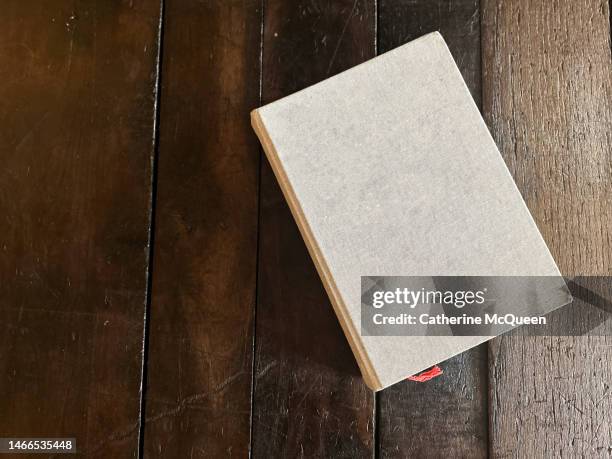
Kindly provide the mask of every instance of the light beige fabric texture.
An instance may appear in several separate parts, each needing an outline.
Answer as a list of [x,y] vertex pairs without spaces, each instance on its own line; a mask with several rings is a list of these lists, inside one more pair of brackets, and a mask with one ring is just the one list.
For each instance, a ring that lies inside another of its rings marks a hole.
[[440,33],[432,33],[315,85],[253,111],[252,122],[309,249],[368,385],[377,391],[484,341],[490,337],[362,337],[360,333],[360,276],[429,275],[501,276],[512,275],[560,275],[558,270],[474,102]]

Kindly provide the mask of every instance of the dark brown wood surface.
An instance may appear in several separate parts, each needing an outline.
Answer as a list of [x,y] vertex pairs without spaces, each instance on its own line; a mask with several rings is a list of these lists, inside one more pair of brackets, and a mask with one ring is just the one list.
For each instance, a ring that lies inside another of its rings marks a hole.
[[3,162],[0,171],[0,325],[0,437],[76,437],[78,450],[90,457],[132,457],[137,455],[143,338],[143,322],[146,295],[151,198],[151,173],[159,18],[159,3],[148,1],[118,2],[45,2],[24,0],[3,2],[0,17],[0,154]]
[[[487,346],[483,345],[441,363],[444,375],[427,383],[404,381],[381,392],[378,397],[378,449],[380,457],[487,457]],[[479,0],[418,0],[380,0],[378,9],[379,53],[387,51],[430,32],[439,30],[444,37],[476,102],[480,105],[481,87],[480,30]]]
[[226,2],[222,1],[173,0],[165,2],[165,11],[158,161],[153,275],[149,330],[149,344],[144,441],[145,457],[247,457],[250,442],[251,377],[255,296],[259,157],[259,145],[250,128],[248,113],[259,105],[259,79],[261,7],[259,1]]
[[532,337],[507,336],[442,363],[445,375],[426,384],[403,382],[375,396],[363,383],[352,354],[270,168],[249,125],[249,111],[436,29],[443,34],[540,228],[564,274],[611,274],[612,248],[612,75],[609,1],[461,0],[210,0],[158,0],[51,2],[4,0],[0,17],[0,280],[0,437],[75,436],[80,454],[87,457],[475,457],[610,457],[612,432],[612,325],[601,312],[610,309],[610,279],[575,280],[576,305],[553,316],[561,334],[590,336]]
[[[374,396],[362,381],[355,361],[301,237],[267,161],[262,159],[258,297],[256,328],[254,404],[253,411],[253,457],[372,457],[374,443]],[[374,56],[375,32],[375,2],[365,0],[319,1],[296,1],[268,0],[265,7],[263,45],[263,103],[268,102],[296,91]]]
[[[524,0],[495,1],[485,0],[483,4],[483,106],[487,121],[507,163],[554,257],[564,275],[611,274],[612,248],[610,233],[612,226],[612,139],[610,135],[612,124],[612,75],[608,2],[593,0],[558,2],[540,2]],[[610,457],[612,432],[612,377],[611,342],[608,336],[524,337],[514,334],[493,341],[490,347],[490,451],[494,457]],[[575,321],[567,308],[560,315],[567,322]]]

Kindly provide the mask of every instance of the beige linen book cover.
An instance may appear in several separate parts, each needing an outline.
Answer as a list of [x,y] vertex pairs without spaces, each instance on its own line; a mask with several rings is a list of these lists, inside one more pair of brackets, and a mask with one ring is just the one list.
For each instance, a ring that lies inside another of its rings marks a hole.
[[440,33],[432,33],[308,88],[251,112],[252,123],[291,209],[368,386],[377,391],[491,338],[478,336],[363,336],[360,332],[361,276],[559,276],[558,270],[476,106]]

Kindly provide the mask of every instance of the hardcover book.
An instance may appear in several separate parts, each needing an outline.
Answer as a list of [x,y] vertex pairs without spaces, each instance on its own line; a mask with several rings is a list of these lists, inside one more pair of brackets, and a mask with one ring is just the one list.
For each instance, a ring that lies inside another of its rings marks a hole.
[[[482,118],[441,35],[434,32],[308,88],[252,111],[251,121],[300,230],[368,386],[377,391],[489,339],[497,332],[482,336],[433,336],[426,332],[411,337],[389,332],[388,336],[373,336],[362,326],[362,296],[377,280],[389,276],[551,276],[564,282]],[[543,305],[536,311],[543,314],[570,301],[566,295],[554,296],[529,295],[530,301]]]

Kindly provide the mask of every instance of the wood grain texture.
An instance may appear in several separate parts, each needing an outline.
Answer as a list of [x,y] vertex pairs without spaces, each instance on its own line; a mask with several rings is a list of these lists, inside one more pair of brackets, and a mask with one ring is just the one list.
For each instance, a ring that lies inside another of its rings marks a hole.
[[228,1],[167,0],[165,4],[163,58],[152,296],[150,323],[145,437],[145,457],[247,457],[250,444],[250,424],[253,334],[253,315],[255,300],[259,152],[258,143],[250,128],[249,112],[259,104],[261,8],[259,0]]
[[[487,457],[487,346],[483,345],[454,357],[441,364],[444,371],[443,376],[424,384],[408,381],[397,384],[379,393],[378,425],[379,457],[442,457],[450,455],[460,457]],[[378,51],[382,53],[430,32],[439,30],[447,43],[476,102],[480,105],[481,85],[480,46],[480,13],[478,0],[419,0],[404,0],[398,1],[380,0],[378,18],[379,42]]]
[[0,16],[0,148],[3,164],[0,174],[0,319],[2,340],[0,346],[0,431],[3,436],[36,437],[76,437],[78,451],[90,457],[133,457],[137,454],[144,313],[147,281],[154,115],[159,18],[158,1],[108,2],[47,2],[6,0]]
[[[612,68],[610,56],[609,13],[608,2],[597,0],[541,2],[525,0],[496,1],[483,0],[483,108],[494,137],[554,257],[565,275],[611,274],[612,253],[610,230],[612,226],[612,137],[612,109]],[[493,341],[490,346],[490,451],[494,457],[608,457],[612,452],[612,401],[610,389],[612,382],[612,346],[608,336],[521,337],[510,335]]]
[[[256,357],[253,426],[253,457],[372,457],[374,443],[373,420],[374,394],[364,385],[353,356],[269,165],[264,158],[262,162],[261,184],[257,319],[256,324]],[[359,0],[286,2],[273,0],[267,2],[264,16],[263,71],[263,103],[270,102],[355,65],[373,56],[375,39],[375,2]]]

